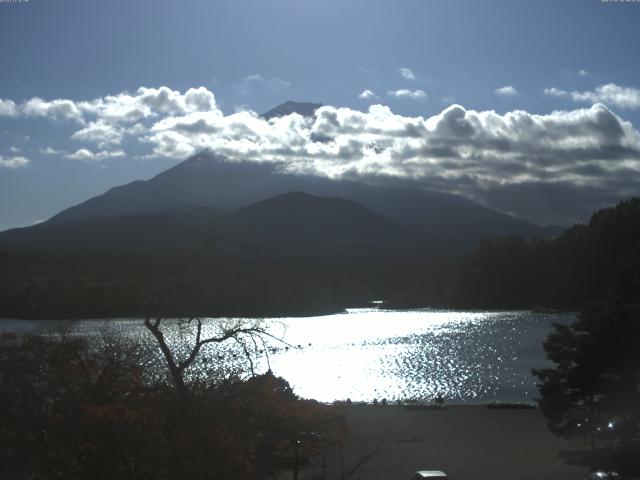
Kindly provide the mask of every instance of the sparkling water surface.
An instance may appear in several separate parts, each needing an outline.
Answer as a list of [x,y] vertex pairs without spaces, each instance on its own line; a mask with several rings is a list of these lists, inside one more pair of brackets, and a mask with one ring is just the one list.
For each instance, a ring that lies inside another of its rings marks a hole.
[[[554,323],[569,323],[575,318],[573,314],[545,314],[526,311],[472,312],[428,309],[395,311],[372,309],[350,309],[343,313],[313,317],[269,319],[261,321],[266,329],[283,343],[270,338],[266,345],[252,345],[257,354],[253,366],[257,373],[269,369],[288,380],[298,395],[323,401],[343,400],[368,401],[385,398],[389,401],[413,399],[430,400],[441,394],[449,403],[484,403],[490,401],[533,401],[537,396],[532,369],[547,366],[542,343]],[[156,352],[154,341],[140,319],[84,320],[72,322],[50,321],[27,321],[0,319],[0,331],[85,335],[95,342],[119,338]],[[207,347],[193,367],[193,375],[225,375],[232,372],[247,375],[250,367],[239,344],[231,342],[223,346]],[[193,326],[176,321],[164,321],[163,325],[168,339],[176,351],[184,350],[193,342]],[[227,319],[206,319],[203,336],[213,332],[222,323],[236,321]],[[150,368],[162,371],[162,359],[157,355],[150,363]]]

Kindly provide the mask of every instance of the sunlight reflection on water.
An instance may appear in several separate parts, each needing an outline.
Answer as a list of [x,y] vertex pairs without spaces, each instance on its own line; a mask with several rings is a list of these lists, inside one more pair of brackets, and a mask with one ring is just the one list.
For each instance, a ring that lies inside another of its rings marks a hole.
[[[263,354],[256,363],[257,371],[264,371],[270,366],[274,373],[287,379],[298,395],[323,401],[350,398],[354,401],[371,401],[375,399],[434,399],[439,393],[450,402],[531,401],[536,397],[535,382],[530,369],[546,365],[542,343],[553,322],[566,323],[574,318],[573,314],[540,314],[523,311],[505,312],[469,312],[433,310],[388,311],[373,309],[350,309],[346,313],[315,317],[272,319],[264,321],[272,335],[283,338],[291,347],[270,341],[268,363]],[[73,323],[73,332],[92,337],[107,336],[123,337],[137,344],[153,346],[141,320],[118,319],[114,320],[87,320]],[[209,349],[207,358],[195,366],[197,375],[222,375],[248,368],[238,345],[230,344],[219,350]],[[61,322],[30,322],[0,319],[0,331],[49,331],[61,326]],[[191,335],[191,328],[177,328],[174,323],[168,329],[167,336],[175,346],[188,345]],[[224,357],[225,368],[222,372],[217,366]]]

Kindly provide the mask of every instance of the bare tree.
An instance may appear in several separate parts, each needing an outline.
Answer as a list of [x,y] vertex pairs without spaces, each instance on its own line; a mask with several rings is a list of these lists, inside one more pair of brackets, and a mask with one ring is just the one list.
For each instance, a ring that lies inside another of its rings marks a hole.
[[251,365],[252,374],[253,370],[252,350],[246,345],[253,345],[253,352],[257,352],[259,344],[263,346],[263,351],[268,352],[265,339],[270,338],[284,343],[282,339],[276,337],[270,333],[266,329],[259,321],[245,320],[240,319],[229,322],[216,322],[215,327],[215,332],[207,336],[203,336],[203,319],[199,317],[194,317],[187,320],[186,324],[195,326],[195,336],[193,344],[184,358],[179,360],[169,344],[162,329],[162,317],[146,317],[144,321],[145,326],[155,338],[166,362],[170,375],[180,397],[185,398],[190,394],[185,379],[185,372],[194,362],[203,347],[210,344],[221,344],[227,341],[232,340],[239,344]]

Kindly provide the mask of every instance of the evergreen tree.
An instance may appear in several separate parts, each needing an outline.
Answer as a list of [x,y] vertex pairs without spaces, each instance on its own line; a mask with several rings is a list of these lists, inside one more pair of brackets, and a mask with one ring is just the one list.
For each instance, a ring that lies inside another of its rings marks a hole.
[[576,321],[569,325],[556,324],[544,344],[548,358],[556,365],[552,368],[534,370],[534,374],[540,379],[539,390],[541,396],[539,403],[552,432],[563,437],[579,436],[588,439],[592,451],[598,447],[613,447],[619,450],[628,446],[637,434],[640,417],[640,334],[640,309],[638,303],[624,302],[618,298],[587,304],[580,312]]

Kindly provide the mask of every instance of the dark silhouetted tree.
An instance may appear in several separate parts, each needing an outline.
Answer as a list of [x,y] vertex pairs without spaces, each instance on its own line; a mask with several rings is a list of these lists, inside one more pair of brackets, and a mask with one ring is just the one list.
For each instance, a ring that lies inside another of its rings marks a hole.
[[255,351],[249,351],[249,343],[256,351],[259,343],[265,351],[266,349],[264,338],[274,338],[261,325],[259,321],[247,319],[227,321],[221,320],[212,320],[209,324],[208,335],[203,336],[203,318],[192,318],[181,322],[194,327],[194,338],[184,359],[178,359],[165,337],[162,327],[162,319],[158,317],[154,318],[147,317],[143,323],[154,337],[163,356],[175,387],[178,393],[183,399],[187,397],[189,393],[185,379],[185,371],[194,363],[203,347],[212,344],[221,344],[227,341],[233,341],[239,344],[243,349],[248,361],[252,363],[252,357]]
[[552,432],[563,437],[579,436],[588,439],[592,451],[602,443],[611,444],[612,439],[618,448],[627,446],[637,432],[640,415],[640,349],[637,342],[640,337],[640,309],[638,303],[623,302],[619,299],[614,298],[603,301],[590,303],[581,310],[576,321],[569,325],[556,325],[544,345],[548,357],[556,366],[533,371],[540,380],[539,389],[541,396],[539,403]]

